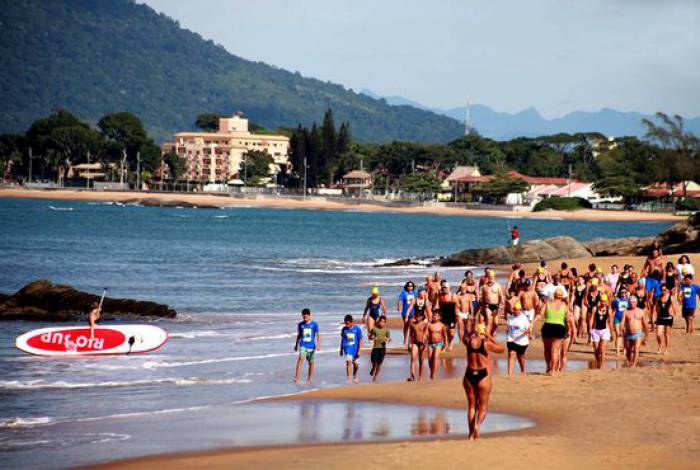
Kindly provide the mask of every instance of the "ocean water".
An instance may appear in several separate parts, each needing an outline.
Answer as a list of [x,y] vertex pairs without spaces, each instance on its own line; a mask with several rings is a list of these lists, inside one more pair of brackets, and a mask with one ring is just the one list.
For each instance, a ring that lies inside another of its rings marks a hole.
[[[179,312],[177,319],[155,321],[172,335],[165,347],[146,355],[61,360],[27,356],[14,348],[14,338],[25,331],[49,325],[35,322],[3,322],[0,337],[0,457],[51,468],[91,462],[73,444],[108,446],[110,459],[132,455],[137,447],[144,453],[178,450],[176,442],[151,449],[135,446],[131,430],[137,428],[145,432],[177,414],[180,424],[204,410],[219,410],[235,424],[246,416],[235,407],[261,397],[282,395],[310,389],[291,383],[295,356],[292,350],[300,309],[310,307],[321,327],[322,349],[317,357],[317,379],[312,387],[328,387],[344,384],[343,366],[337,355],[342,316],[348,313],[360,316],[371,286],[378,286],[387,299],[390,314],[395,314],[395,298],[406,279],[418,282],[434,269],[426,266],[380,267],[385,262],[407,257],[427,258],[508,241],[508,224],[518,223],[523,240],[559,235],[573,235],[580,239],[652,235],[668,227],[668,223],[606,222],[430,216],[422,215],[243,208],[207,209],[150,208],[102,203],[0,199],[0,292],[9,293],[40,277],[98,294],[107,286],[109,296],[166,302]],[[402,380],[406,373],[405,357],[388,355],[383,380]],[[447,280],[459,280],[465,268],[442,269]],[[366,358],[362,360],[361,380],[367,381]],[[449,366],[463,374],[463,363]],[[399,331],[394,331],[394,346],[400,342]]]

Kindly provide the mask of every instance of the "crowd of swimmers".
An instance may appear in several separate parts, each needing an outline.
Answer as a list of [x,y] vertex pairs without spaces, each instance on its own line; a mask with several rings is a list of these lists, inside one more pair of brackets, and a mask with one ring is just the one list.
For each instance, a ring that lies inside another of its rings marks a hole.
[[[522,374],[526,369],[526,351],[535,333],[533,327],[540,318],[543,322],[541,331],[547,375],[556,375],[566,368],[568,352],[576,342],[589,344],[593,348],[595,368],[605,368],[608,345],[619,356],[623,353],[629,368],[639,363],[640,350],[651,334],[656,333],[657,354],[667,355],[674,321],[679,315],[685,321],[685,333],[692,333],[700,287],[694,283],[694,269],[687,256],[681,256],[676,263],[666,261],[659,246],[654,245],[639,274],[629,265],[612,265],[607,273],[597,264],[589,264],[587,272],[580,272],[564,263],[555,271],[543,261],[533,272],[527,272],[515,263],[505,283],[497,282],[495,269],[487,267],[477,280],[472,271],[467,271],[455,290],[437,272],[418,287],[413,281],[406,282],[396,302],[396,310],[403,322],[403,343],[410,355],[409,381],[423,381],[426,358],[429,379],[437,378],[439,354],[450,351],[457,338],[466,347],[467,365],[463,383],[469,406],[468,411],[470,438],[478,438],[480,426],[485,418],[491,389],[489,353],[507,353],[509,375],[514,373],[516,362]],[[366,301],[362,317],[372,347],[370,376],[376,381],[381,371],[387,345],[392,339],[387,324],[388,304],[377,288],[373,288]],[[348,314],[340,333],[340,354],[344,359],[347,382],[358,382],[359,358],[362,353],[363,330]],[[295,349],[301,351],[297,361],[295,381],[299,380],[304,359],[309,363],[308,381],[312,381],[314,352],[320,349],[319,328],[306,308],[299,324]],[[506,347],[495,339],[500,324],[505,326]]]

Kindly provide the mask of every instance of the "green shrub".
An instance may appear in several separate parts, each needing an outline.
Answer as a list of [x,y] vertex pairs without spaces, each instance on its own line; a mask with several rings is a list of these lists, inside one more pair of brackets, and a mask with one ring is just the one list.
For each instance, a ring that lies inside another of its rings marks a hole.
[[593,207],[587,200],[576,197],[550,197],[539,202],[534,206],[533,211],[537,212],[551,209],[552,210],[556,210],[571,211]]
[[700,211],[700,200],[692,198],[686,198],[682,199],[678,199],[675,204],[676,211]]

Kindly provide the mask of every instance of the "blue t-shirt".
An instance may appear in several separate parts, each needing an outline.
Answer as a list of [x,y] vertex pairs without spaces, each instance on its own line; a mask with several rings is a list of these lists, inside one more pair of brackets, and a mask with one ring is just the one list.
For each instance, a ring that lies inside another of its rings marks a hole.
[[696,308],[697,302],[697,296],[700,291],[700,287],[695,284],[688,285],[690,286],[682,285],[681,287],[683,306],[685,308],[693,309]]
[[315,349],[316,345],[316,336],[319,331],[318,324],[313,320],[307,323],[303,321],[299,322],[298,327],[298,334],[300,335],[300,339],[299,346],[308,349]]
[[616,298],[613,303],[613,308],[615,312],[615,318],[619,320],[623,318],[625,310],[627,310],[629,306],[629,298]]
[[361,341],[363,337],[361,328],[357,325],[353,325],[352,327],[343,326],[341,332],[342,344],[344,352],[347,355],[357,356],[357,354]]
[[651,277],[647,277],[645,284],[645,291],[652,292],[652,296],[655,298],[661,296],[662,292],[661,286],[660,282],[656,279]]
[[[401,313],[402,317],[406,317],[411,301],[416,299],[417,295],[415,291],[409,291],[403,290],[399,296],[399,300],[402,304],[402,309]],[[411,309],[410,316],[412,316],[414,312],[414,309]]]

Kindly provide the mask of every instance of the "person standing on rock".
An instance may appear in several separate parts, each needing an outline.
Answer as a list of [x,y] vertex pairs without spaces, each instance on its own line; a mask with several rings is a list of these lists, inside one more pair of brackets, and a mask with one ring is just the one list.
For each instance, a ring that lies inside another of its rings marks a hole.
[[519,230],[517,225],[516,225],[511,229],[510,233],[511,237],[511,242],[513,247],[517,247],[519,243]]

